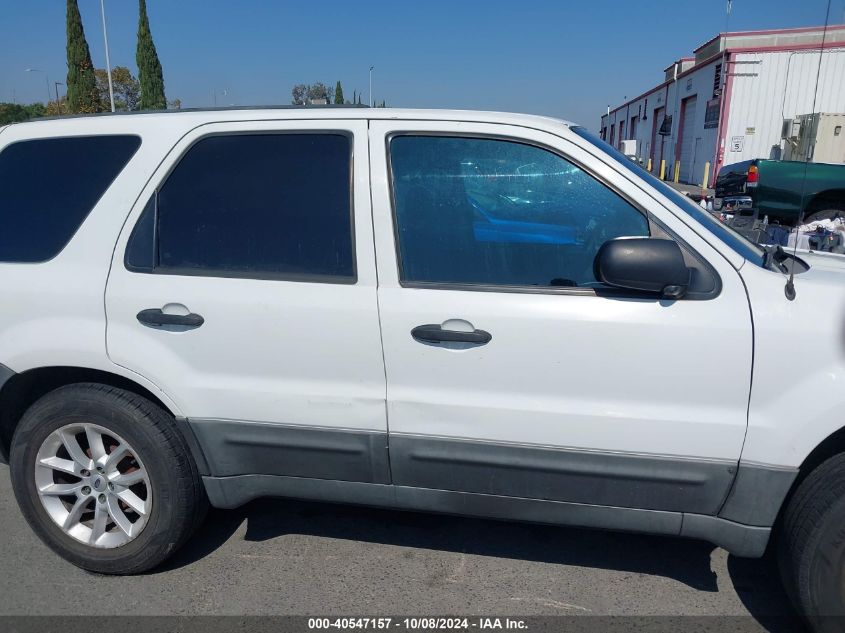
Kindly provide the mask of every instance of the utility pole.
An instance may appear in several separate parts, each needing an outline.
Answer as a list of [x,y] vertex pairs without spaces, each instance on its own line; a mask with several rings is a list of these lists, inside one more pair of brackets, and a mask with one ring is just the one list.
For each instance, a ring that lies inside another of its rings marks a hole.
[[[217,107],[217,99],[218,89],[214,88],[211,92],[212,92],[213,102],[214,107]],[[228,89],[223,89],[219,92],[223,97],[228,96]]]
[[58,87],[60,85],[66,85],[62,82],[54,82],[55,86],[56,102],[57,109],[61,114],[61,107],[59,98]]
[[370,106],[372,109],[373,105],[372,82],[372,74],[374,67],[375,66],[370,66],[369,71],[369,96]]
[[111,111],[115,113],[115,106],[113,90],[113,85],[111,73],[110,62],[109,48],[105,13],[104,6],[104,0],[100,0],[103,32],[105,49],[106,67],[108,81],[110,102]]

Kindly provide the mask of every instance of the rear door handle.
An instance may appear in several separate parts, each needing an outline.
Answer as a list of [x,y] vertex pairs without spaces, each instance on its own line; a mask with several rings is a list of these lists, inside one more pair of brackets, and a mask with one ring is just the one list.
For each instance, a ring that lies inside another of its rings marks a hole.
[[441,325],[437,324],[426,324],[415,327],[411,332],[413,338],[419,342],[430,343],[455,342],[462,342],[477,345],[483,345],[488,343],[492,339],[492,335],[486,331],[477,329],[468,332],[443,329]]
[[199,327],[204,323],[204,319],[200,314],[191,313],[186,315],[170,314],[165,313],[160,309],[147,309],[140,311],[137,315],[138,321],[144,324],[156,326],[173,325],[195,328]]

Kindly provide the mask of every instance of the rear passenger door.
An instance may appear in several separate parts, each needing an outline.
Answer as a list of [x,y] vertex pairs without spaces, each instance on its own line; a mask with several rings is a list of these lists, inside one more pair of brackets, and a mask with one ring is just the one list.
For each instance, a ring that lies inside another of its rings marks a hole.
[[210,463],[211,475],[224,476],[253,473],[376,482],[387,482],[385,383],[377,310],[365,122],[333,121],[277,121],[205,125],[193,131],[171,151],[139,197],[117,244],[106,294],[108,354],[113,361],[160,386],[188,419]]

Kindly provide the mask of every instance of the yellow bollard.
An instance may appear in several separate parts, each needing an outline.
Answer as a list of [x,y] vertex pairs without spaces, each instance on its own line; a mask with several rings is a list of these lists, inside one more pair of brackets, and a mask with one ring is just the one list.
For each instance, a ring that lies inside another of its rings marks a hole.
[[665,180],[665,159],[662,159],[660,165],[660,172],[659,176],[661,180]]
[[650,172],[652,171],[652,160],[650,157],[647,164],[647,171]]
[[708,187],[709,179],[710,164],[709,161],[705,163],[704,170],[704,176],[703,181],[701,185],[702,189],[706,189]]
[[680,167],[680,161],[675,162],[674,181],[677,184],[679,181]]

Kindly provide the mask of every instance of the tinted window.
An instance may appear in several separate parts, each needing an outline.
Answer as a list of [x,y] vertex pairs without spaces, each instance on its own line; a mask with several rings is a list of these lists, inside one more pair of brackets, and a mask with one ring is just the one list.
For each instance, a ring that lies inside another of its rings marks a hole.
[[125,254],[125,262],[127,267],[132,270],[149,272],[153,271],[155,260],[155,215],[156,195],[154,194],[147,203],[130,237]]
[[521,143],[490,139],[422,136],[398,136],[390,142],[397,228],[402,281],[529,286],[560,286],[569,287],[598,285],[593,272],[593,260],[603,242],[621,236],[648,236],[648,220],[637,209],[575,165],[549,151]]
[[141,143],[137,136],[94,136],[34,140],[13,143],[0,152],[0,262],[43,262],[56,256],[66,245]]
[[[344,134],[291,134],[225,135],[205,138],[194,145],[181,160],[159,191],[154,263],[163,272],[233,276],[271,276],[287,278],[309,277],[354,278],[353,247],[351,216],[351,140]],[[131,247],[135,249],[153,242],[133,234]],[[146,213],[139,226],[153,226]]]

